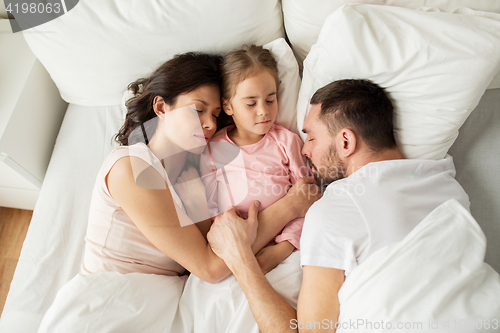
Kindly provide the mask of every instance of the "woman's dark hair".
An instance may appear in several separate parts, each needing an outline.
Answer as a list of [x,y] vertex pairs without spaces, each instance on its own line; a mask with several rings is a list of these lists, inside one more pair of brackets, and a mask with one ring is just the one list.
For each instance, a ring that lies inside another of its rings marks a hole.
[[384,89],[376,84],[368,80],[348,79],[333,82],[317,90],[311,99],[310,104],[321,104],[321,109],[319,115],[319,119],[323,121],[332,135],[336,135],[341,128],[348,128],[361,136],[369,148],[373,151],[379,151],[390,148],[394,148],[396,144],[393,131],[393,105]]
[[[135,95],[126,102],[127,112],[126,118],[124,124],[114,138],[121,145],[130,145],[144,140],[147,142],[152,136],[156,128],[156,115],[153,108],[153,103],[156,96],[162,97],[166,104],[171,106],[175,104],[179,95],[190,92],[202,86],[211,85],[221,88],[221,77],[220,70],[221,56],[190,52],[176,56],[162,65],[148,78],[143,78],[131,83],[127,88]],[[141,137],[146,137],[141,140],[134,135],[134,139],[131,134],[139,131]]]

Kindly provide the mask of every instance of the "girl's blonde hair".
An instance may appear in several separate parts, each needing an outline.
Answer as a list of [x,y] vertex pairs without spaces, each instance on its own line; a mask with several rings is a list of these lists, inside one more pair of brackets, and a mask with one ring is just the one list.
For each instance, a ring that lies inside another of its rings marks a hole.
[[248,46],[244,46],[240,49],[232,51],[225,55],[221,64],[222,84],[221,94],[224,99],[229,100],[235,95],[237,85],[246,79],[253,76],[260,74],[263,70],[267,70],[274,78],[276,82],[276,88],[279,89],[279,82],[277,65],[276,61],[268,50],[253,44]]

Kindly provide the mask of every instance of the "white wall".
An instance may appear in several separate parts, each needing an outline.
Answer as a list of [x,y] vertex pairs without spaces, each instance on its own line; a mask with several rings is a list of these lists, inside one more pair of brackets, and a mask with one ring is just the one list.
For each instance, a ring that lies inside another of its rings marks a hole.
[[8,18],[7,15],[7,11],[6,13],[4,1],[0,1],[0,18]]

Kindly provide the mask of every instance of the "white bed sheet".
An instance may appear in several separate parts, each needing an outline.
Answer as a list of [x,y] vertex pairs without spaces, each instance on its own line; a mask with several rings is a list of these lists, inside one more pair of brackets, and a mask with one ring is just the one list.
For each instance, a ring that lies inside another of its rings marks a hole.
[[[382,248],[353,270],[340,290],[341,316],[342,332],[392,332],[394,328],[406,328],[409,322],[414,330],[408,329],[404,332],[449,332],[448,325],[456,333],[489,332],[489,328],[476,330],[469,326],[480,321],[496,331],[500,309],[500,275],[483,262],[486,247],[484,234],[468,211],[455,200],[450,200],[434,210],[400,242]],[[39,333],[94,332],[121,332],[232,333],[237,332],[258,333],[259,329],[242,289],[233,275],[216,284],[209,284],[192,275],[186,281],[185,277],[171,277],[137,273],[125,275],[111,272],[90,275],[77,275],[61,289],[42,322]],[[296,306],[302,279],[299,253],[295,252],[265,276],[270,283],[292,306]],[[375,331],[369,328],[368,322],[375,326]],[[429,328],[431,322],[436,324]]]
[[61,127],[52,156],[15,273],[0,321],[0,332],[7,333],[11,332],[28,333],[37,331],[43,316],[53,301],[58,290],[78,272],[83,258],[84,238],[86,230],[91,193],[97,173],[105,157],[113,148],[111,139],[123,122],[122,110],[117,106],[86,107],[70,104]]

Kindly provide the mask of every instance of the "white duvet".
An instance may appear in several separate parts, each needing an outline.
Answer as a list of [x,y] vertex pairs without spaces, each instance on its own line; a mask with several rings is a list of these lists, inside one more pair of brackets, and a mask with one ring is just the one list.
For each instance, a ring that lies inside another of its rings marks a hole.
[[437,208],[424,219],[403,241],[386,247],[373,254],[349,275],[339,293],[341,312],[339,320],[341,327],[340,332],[448,332],[452,333],[465,332],[500,332],[500,275],[484,262],[486,239],[480,227],[467,210],[462,207],[456,200],[450,200]]
[[[402,241],[377,251],[348,275],[339,295],[341,307],[339,332],[500,332],[500,276],[483,261],[485,252],[485,237],[472,216],[457,201],[450,201],[440,206],[427,217]],[[62,288],[42,321],[40,332],[210,332],[255,332],[259,331],[245,297],[237,281],[231,276],[216,285],[206,283],[193,276],[185,278],[137,274],[102,273],[88,276],[77,275]],[[293,254],[266,276],[271,283],[286,300],[295,307],[302,278],[298,252]],[[321,322],[323,328],[331,323]]]

